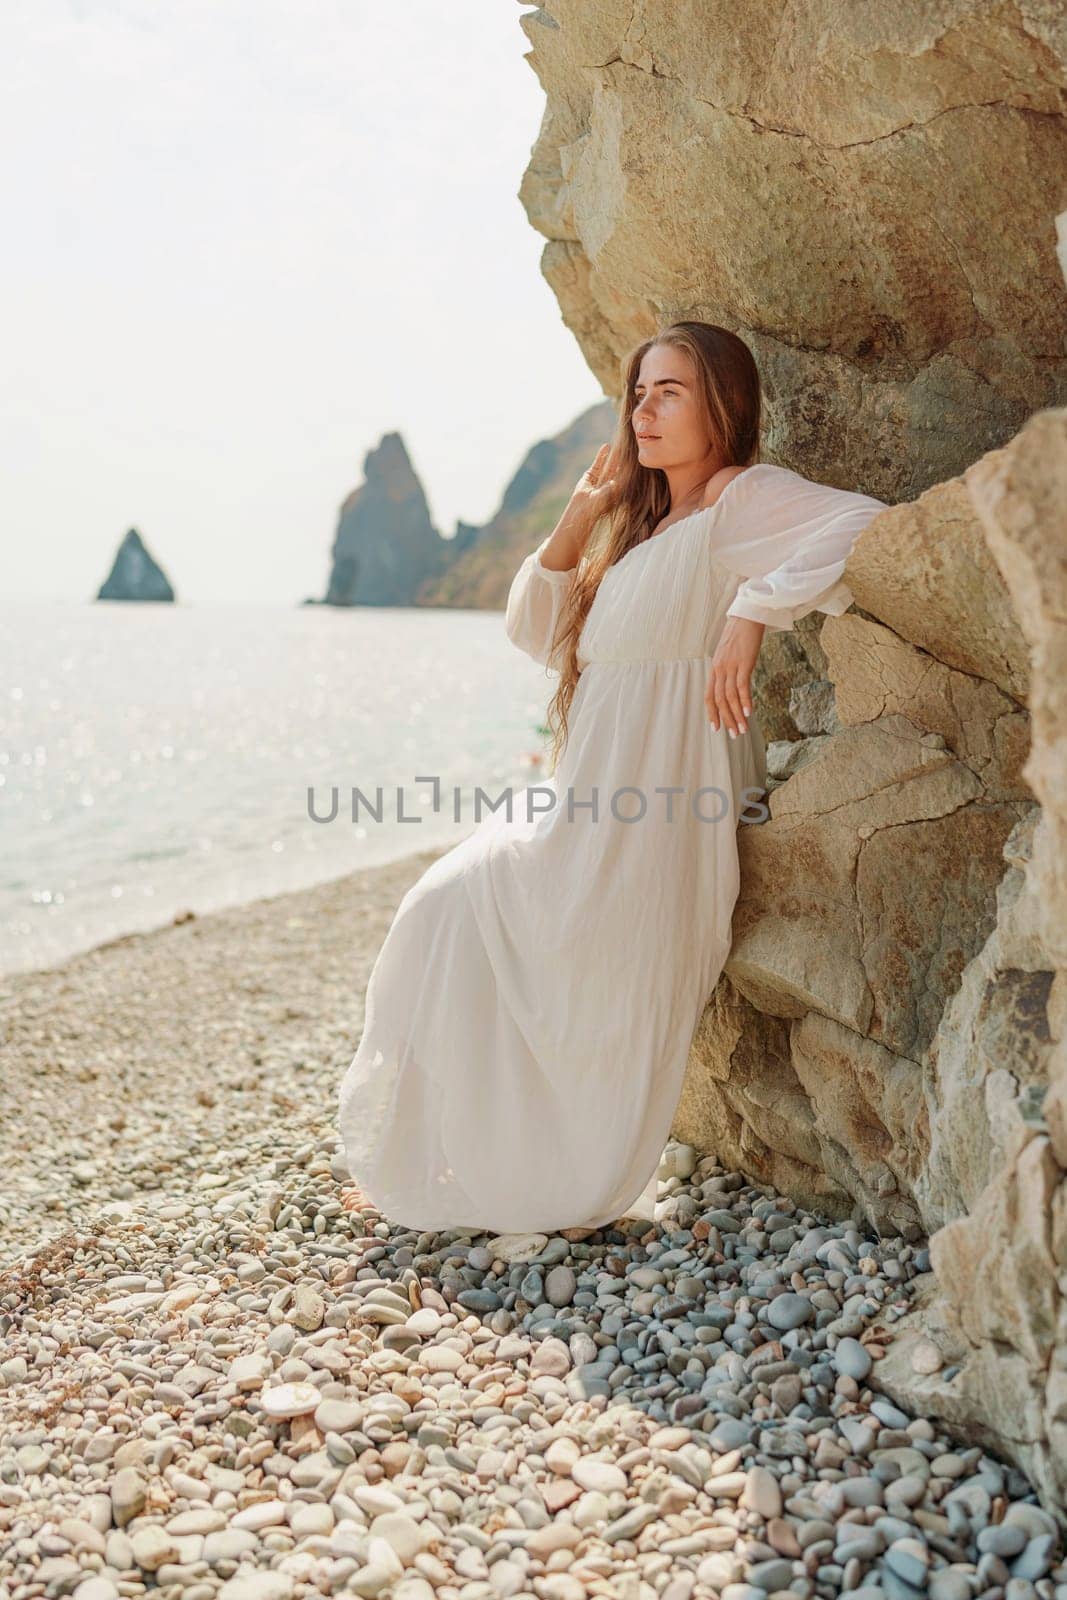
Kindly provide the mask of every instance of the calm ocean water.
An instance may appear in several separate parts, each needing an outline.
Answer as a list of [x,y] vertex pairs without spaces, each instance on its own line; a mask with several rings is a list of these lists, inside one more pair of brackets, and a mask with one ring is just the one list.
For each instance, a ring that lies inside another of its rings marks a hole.
[[[474,792],[479,784],[491,795],[543,781],[545,740],[538,732],[556,681],[506,640],[502,612],[419,609],[6,603],[0,611],[0,973],[47,966],[120,933],[158,927],[186,908],[199,914],[459,841],[475,825]],[[374,802],[383,786],[383,820],[350,815],[353,786]],[[309,814],[309,787],[317,816],[330,817],[333,788],[340,790],[337,819],[318,823]],[[442,781],[442,807],[435,815],[431,785],[414,779],[432,774]],[[461,819],[453,820],[452,786],[461,793]]]

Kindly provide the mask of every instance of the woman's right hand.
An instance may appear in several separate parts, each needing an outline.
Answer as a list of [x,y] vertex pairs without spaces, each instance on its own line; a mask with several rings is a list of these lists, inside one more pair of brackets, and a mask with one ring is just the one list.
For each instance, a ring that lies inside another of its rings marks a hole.
[[613,509],[617,502],[618,488],[612,444],[604,444],[577,483],[564,514],[564,520],[573,529],[582,547],[599,519]]
[[601,447],[589,468],[581,476],[550,538],[541,553],[541,564],[552,571],[573,571],[582,557],[593,529],[600,517],[615,507],[618,492],[611,445],[606,444]]

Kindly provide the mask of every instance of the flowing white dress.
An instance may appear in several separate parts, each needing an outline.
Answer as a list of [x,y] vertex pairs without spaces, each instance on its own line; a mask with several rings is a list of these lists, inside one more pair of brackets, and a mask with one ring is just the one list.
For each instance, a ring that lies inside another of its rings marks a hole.
[[[340,1087],[339,1126],[350,1173],[382,1214],[403,1227],[516,1233],[599,1226],[625,1214],[655,1219],[657,1170],[679,1100],[692,1037],[728,954],[739,879],[737,825],[763,817],[764,743],[754,715],[737,739],[711,727],[704,701],[710,661],[727,617],[748,617],[780,630],[814,609],[839,615],[853,602],[841,574],[855,538],[885,503],[870,496],[814,483],[789,469],[761,462],[734,476],[716,501],[638,545],[606,571],[582,630],[569,739],[554,775],[513,795],[512,816],[497,811],[430,865],[398,905],[368,982],[362,1039]],[[511,641],[551,671],[555,629],[575,571],[550,571],[539,560],[547,538],[518,567],[507,600],[505,627]]]

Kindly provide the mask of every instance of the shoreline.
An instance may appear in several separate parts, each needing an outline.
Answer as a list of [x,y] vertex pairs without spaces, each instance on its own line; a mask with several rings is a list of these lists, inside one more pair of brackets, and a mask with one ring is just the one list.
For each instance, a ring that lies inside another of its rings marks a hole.
[[70,1229],[85,1227],[105,1205],[120,1215],[152,1196],[187,1199],[219,1151],[240,1149],[247,1138],[273,1127],[280,1146],[329,1133],[341,1077],[359,1043],[366,981],[401,896],[448,846],[434,847],[298,890],[289,890],[112,938],[51,966],[9,974],[0,997],[0,1081],[16,1114],[0,1122],[0,1156],[6,1180],[0,1192],[0,1270]]
[[239,910],[265,900],[277,900],[288,896],[299,895],[328,883],[351,880],[359,876],[390,870],[417,856],[424,856],[428,861],[461,841],[457,840],[410,851],[387,860],[356,867],[314,883],[270,890],[201,911],[190,909],[172,913],[170,917],[142,928],[132,927],[123,932],[113,934],[39,965],[10,967],[0,965],[0,984],[9,985],[19,980],[56,971],[81,958],[108,947],[131,939],[153,937],[178,924],[176,919],[205,921],[211,917]]

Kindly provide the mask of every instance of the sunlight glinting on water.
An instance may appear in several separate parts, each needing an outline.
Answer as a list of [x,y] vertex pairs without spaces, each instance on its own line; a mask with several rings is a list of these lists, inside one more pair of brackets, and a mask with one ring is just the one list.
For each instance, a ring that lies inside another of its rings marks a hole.
[[[474,826],[474,791],[480,784],[490,795],[540,781],[544,715],[554,682],[506,640],[502,612],[387,608],[283,608],[101,604],[54,606],[29,604],[7,608],[0,623],[0,971],[46,966],[120,933],[160,926],[182,910],[205,912],[457,841]],[[381,822],[365,806],[353,821],[350,800],[355,787],[376,810],[382,789]],[[441,780],[440,807],[435,814],[431,785],[413,781],[424,774]],[[452,786],[460,789],[462,821],[453,821]]]

